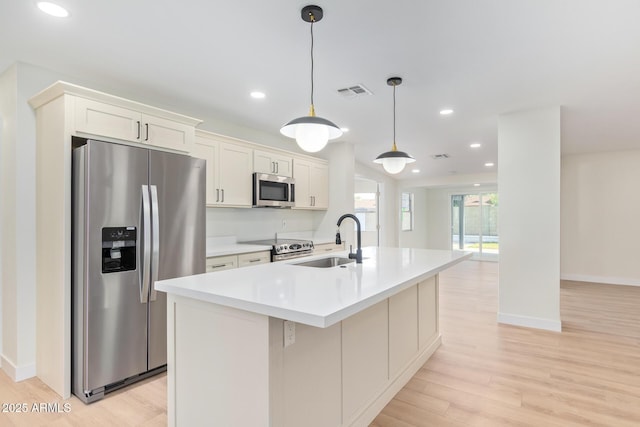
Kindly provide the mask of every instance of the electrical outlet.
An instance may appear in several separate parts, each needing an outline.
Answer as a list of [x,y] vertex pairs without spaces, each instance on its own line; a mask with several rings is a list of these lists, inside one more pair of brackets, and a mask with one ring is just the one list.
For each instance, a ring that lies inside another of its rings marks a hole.
[[285,320],[284,323],[284,346],[285,348],[295,343],[295,322]]
[[283,230],[286,229],[286,224],[287,226],[286,220],[283,219],[282,222],[282,228]]

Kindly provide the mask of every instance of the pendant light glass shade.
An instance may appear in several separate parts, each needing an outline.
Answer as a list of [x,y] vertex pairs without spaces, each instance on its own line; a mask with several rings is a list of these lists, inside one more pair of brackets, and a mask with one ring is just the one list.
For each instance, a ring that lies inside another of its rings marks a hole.
[[316,116],[313,100],[313,72],[314,68],[313,55],[313,24],[321,20],[323,15],[322,9],[317,6],[311,5],[303,8],[301,12],[301,16],[304,21],[311,23],[311,103],[309,115],[294,119],[283,125],[280,131],[283,135],[295,139],[301,149],[308,152],[316,152],[322,150],[326,145],[329,140],[340,137],[343,133],[341,129],[332,122],[326,119]]
[[397,150],[395,139],[396,127],[396,114],[395,91],[396,86],[402,83],[402,79],[398,77],[392,77],[387,80],[387,84],[393,87],[393,142],[392,149],[379,155],[373,162],[382,165],[385,171],[391,174],[396,174],[402,172],[406,164],[415,162],[415,159],[407,153],[402,151]]
[[326,119],[311,114],[308,116],[300,117],[292,120],[284,125],[280,131],[283,135],[291,138],[295,138],[301,149],[308,152],[316,152],[322,150],[326,145],[328,140],[337,138],[342,135],[342,131],[333,123]]

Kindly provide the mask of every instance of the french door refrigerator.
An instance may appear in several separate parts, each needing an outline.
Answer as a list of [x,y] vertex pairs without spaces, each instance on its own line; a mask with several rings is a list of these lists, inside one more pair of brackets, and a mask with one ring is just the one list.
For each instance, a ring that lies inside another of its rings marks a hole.
[[166,370],[166,294],[154,290],[155,281],[205,272],[205,161],[187,156],[95,140],[74,140],[73,161],[72,260],[72,392],[86,403],[95,401],[117,388]]

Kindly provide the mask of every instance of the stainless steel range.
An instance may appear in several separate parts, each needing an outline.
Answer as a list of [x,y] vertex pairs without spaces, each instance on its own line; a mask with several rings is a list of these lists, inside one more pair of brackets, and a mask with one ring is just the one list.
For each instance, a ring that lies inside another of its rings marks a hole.
[[263,240],[247,242],[242,242],[244,243],[260,245],[272,245],[271,254],[271,261],[273,262],[296,258],[310,255],[313,253],[314,247],[313,242],[309,240],[293,239],[266,239],[268,240]]

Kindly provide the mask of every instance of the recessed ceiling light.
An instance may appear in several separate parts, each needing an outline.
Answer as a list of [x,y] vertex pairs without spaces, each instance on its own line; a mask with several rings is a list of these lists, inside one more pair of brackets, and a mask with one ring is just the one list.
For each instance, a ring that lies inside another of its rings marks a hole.
[[481,185],[478,183],[474,183],[473,185],[474,187],[478,187]]
[[477,148],[481,147],[481,143],[471,143],[470,146],[470,148]]
[[349,132],[350,129],[345,127],[343,127],[339,128],[343,131],[341,132]]
[[259,91],[255,91],[250,93],[250,96],[255,99],[262,99],[266,97],[265,93]]
[[53,3],[47,2],[38,2],[37,5],[40,10],[47,14],[55,17],[59,17],[63,18],[69,16],[69,12],[63,7]]
[[412,169],[412,173],[420,173],[420,169]]
[[443,115],[449,115],[453,113],[454,111],[451,109],[444,109],[440,111],[440,114]]
[[485,163],[485,166],[488,167],[493,167],[494,165],[494,163],[492,162],[489,162]]

